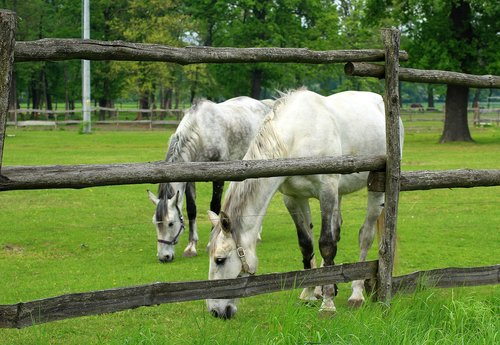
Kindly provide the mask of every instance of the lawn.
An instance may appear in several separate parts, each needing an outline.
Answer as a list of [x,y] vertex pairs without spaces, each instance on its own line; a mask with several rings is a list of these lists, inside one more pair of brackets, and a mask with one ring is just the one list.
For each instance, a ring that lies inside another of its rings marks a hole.
[[[390,311],[376,303],[368,303],[359,310],[349,310],[345,304],[351,290],[348,284],[341,284],[336,304],[338,311],[334,318],[320,318],[317,312],[318,306],[309,307],[298,303],[299,289],[248,298],[241,301],[237,317],[230,321],[215,320],[207,312],[203,301],[170,304],[103,315],[78,318],[39,325],[20,330],[0,329],[0,343],[11,344],[350,344],[380,343],[417,344],[490,344],[500,342],[500,287],[493,286],[420,291],[414,294],[396,296]],[[198,257],[188,259],[178,255],[172,264],[160,264],[156,258],[156,235],[151,220],[153,206],[147,197],[146,188],[157,190],[154,184],[88,188],[80,190],[53,190],[13,191],[0,193],[0,304],[8,304],[64,294],[165,281],[206,280],[208,268],[207,254],[203,249],[208,240],[209,224],[205,212],[209,205],[210,183],[199,183],[198,200],[200,240]],[[493,265],[499,263],[500,187],[405,192],[401,194],[398,221],[398,256],[395,275],[431,268]],[[88,164],[156,161],[164,158],[170,130],[140,131],[105,131],[97,129],[90,135],[80,135],[77,130],[33,130],[8,128],[3,165]],[[475,143],[438,144],[440,127],[411,122],[407,124],[402,170],[476,168],[474,169],[500,168],[500,131],[498,127],[472,128]],[[264,222],[263,242],[258,247],[259,273],[280,272],[302,268],[294,227],[279,195],[275,195]],[[343,228],[336,263],[357,261],[357,233],[364,217],[366,190],[346,196],[343,201]],[[314,223],[319,224],[318,202],[312,201]],[[184,234],[177,249],[179,255],[188,241]],[[372,248],[369,259],[377,258],[376,248]]]

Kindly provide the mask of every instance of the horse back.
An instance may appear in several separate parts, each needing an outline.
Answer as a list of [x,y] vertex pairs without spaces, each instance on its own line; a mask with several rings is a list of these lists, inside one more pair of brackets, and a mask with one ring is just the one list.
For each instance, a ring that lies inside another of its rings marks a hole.
[[237,97],[221,103],[216,103],[205,100],[195,105],[186,115],[186,120],[187,126],[182,126],[182,132],[178,135],[196,137],[196,160],[201,161],[215,161],[234,160],[241,159],[247,150],[251,140],[255,135],[260,127],[265,116],[270,109],[263,103],[248,97]]
[[281,106],[275,107],[275,113],[272,122],[286,146],[289,157],[333,156],[338,155],[385,154],[385,123],[383,101],[379,95],[368,92],[343,92],[327,97],[322,96],[310,91],[299,91],[290,95]]

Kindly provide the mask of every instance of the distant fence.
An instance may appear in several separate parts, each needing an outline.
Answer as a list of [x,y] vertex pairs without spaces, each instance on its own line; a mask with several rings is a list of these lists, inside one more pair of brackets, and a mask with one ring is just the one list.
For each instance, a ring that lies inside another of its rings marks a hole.
[[[385,225],[380,244],[378,261],[342,265],[309,270],[218,281],[174,283],[159,283],[142,286],[67,295],[41,300],[0,306],[0,327],[21,327],[71,317],[109,312],[142,306],[204,298],[235,298],[292,288],[363,279],[376,286],[376,295],[381,300],[389,304],[393,292],[403,287],[412,288],[421,276],[428,276],[433,285],[455,286],[499,283],[499,266],[463,269],[447,269],[414,273],[403,277],[392,277],[396,223],[400,190],[404,190],[406,183],[400,168],[399,116],[399,60],[407,58],[406,53],[399,51],[399,32],[395,30],[383,30],[384,50],[327,51],[315,52],[304,49],[270,48],[176,48],[154,45],[86,40],[41,40],[33,42],[14,42],[15,17],[12,12],[0,11],[0,41],[4,43],[4,49],[0,50],[0,136],[0,157],[2,157],[9,90],[9,78],[14,61],[58,60],[69,59],[166,61],[184,64],[207,62],[276,62],[331,63],[359,61],[384,61],[387,152],[385,157],[350,156],[286,160],[223,162],[206,163],[205,170],[192,168],[198,163],[173,164],[164,162],[129,164],[57,166],[2,167],[0,159],[0,191],[17,189],[70,188],[150,182],[232,180],[239,180],[256,177],[336,173],[349,173],[363,171],[383,172],[384,175],[373,173],[371,181],[383,181],[380,187],[385,193]],[[469,175],[450,170],[443,176],[433,173],[432,180],[438,182],[429,186],[427,173],[422,181],[419,172],[414,172],[414,189],[444,188],[451,175],[457,178],[452,186],[469,187],[481,185],[500,185],[500,170],[490,170],[486,174],[482,171],[468,171]],[[470,173],[476,177],[474,183],[470,184]]]
[[[178,125],[184,114],[184,109],[140,109],[118,108],[96,107],[90,110],[94,113],[101,111],[105,111],[112,114],[107,120],[95,120],[91,123],[106,125],[112,124],[117,126],[121,124],[124,125],[138,124],[147,125],[151,128],[158,125]],[[46,126],[56,127],[59,125],[80,125],[83,121],[75,118],[75,114],[80,114],[82,110],[58,110],[36,109],[16,109],[14,110],[9,110],[11,121],[7,120],[7,125],[17,127],[40,126],[48,127]],[[120,118],[120,113],[148,114],[147,119],[124,120]],[[36,119],[25,119],[19,120],[18,114],[37,114]],[[161,119],[167,117],[176,118],[172,120]]]
[[[109,108],[98,107],[92,108],[92,112],[103,110],[114,114],[106,120],[95,120],[91,123],[98,125],[111,125],[120,126],[141,125],[148,126],[150,129],[156,126],[163,126],[167,125],[174,126],[178,125],[183,116],[185,110],[181,109],[143,109]],[[7,126],[24,127],[54,127],[72,125],[79,125],[84,121],[76,119],[71,119],[72,115],[82,112],[78,110],[57,110],[35,109],[18,109],[9,111],[12,121],[7,120]],[[406,107],[401,109],[400,113],[404,121],[415,122],[440,122],[444,121],[444,114],[442,110],[432,109]],[[468,112],[474,116],[470,120],[470,124],[478,126],[491,125],[500,125],[500,108],[469,108]],[[124,120],[119,118],[119,113],[138,113],[149,114],[147,119]],[[38,113],[37,119],[25,119],[19,120],[18,114],[30,114],[33,113]],[[159,119],[165,115],[176,118],[171,120]],[[442,116],[436,116],[436,113],[442,113]]]
[[[406,107],[401,109],[401,114],[403,121],[410,122],[444,122],[444,110],[417,108],[412,108]],[[492,125],[500,126],[500,108],[468,108],[469,118],[469,124],[477,126]]]

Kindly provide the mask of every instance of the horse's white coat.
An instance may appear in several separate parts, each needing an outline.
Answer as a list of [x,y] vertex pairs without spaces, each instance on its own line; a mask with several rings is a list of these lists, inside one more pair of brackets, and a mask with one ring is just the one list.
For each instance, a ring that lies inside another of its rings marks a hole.
[[[221,103],[216,103],[206,100],[199,101],[186,112],[175,133],[171,137],[166,160],[170,162],[216,161],[239,160],[244,156],[251,141],[259,129],[266,114],[270,111],[270,107],[262,102],[251,98],[242,96],[231,99]],[[180,216],[177,210],[181,210],[187,183],[170,183],[174,193],[179,192],[177,200],[177,208],[173,199],[168,199],[162,212],[158,212],[161,204],[158,200],[166,197],[161,190],[165,188],[167,184],[160,184],[158,198],[150,192],[149,197],[157,208],[157,213],[162,215],[161,222],[153,215],[153,222],[156,226],[158,239],[162,240],[171,241],[180,229]],[[193,256],[197,254],[196,247],[198,236],[195,218],[190,217],[189,222],[190,231],[189,242],[184,252],[184,256]],[[175,246],[162,243],[158,243],[157,254],[160,261],[171,261],[175,253]]]
[[[300,233],[307,245],[312,238],[311,220],[308,198],[319,199],[322,215],[321,235],[319,240],[322,257],[332,262],[336,252],[336,243],[340,238],[340,200],[342,195],[356,191],[366,186],[368,171],[347,175],[318,175],[253,179],[231,183],[225,196],[221,217],[227,217],[229,229],[223,230],[220,219],[214,214],[209,214],[215,228],[211,244],[209,267],[209,279],[235,278],[242,271],[242,263],[236,253],[236,245],[244,248],[250,271],[255,272],[257,268],[256,239],[268,206],[275,192],[279,190],[284,196],[284,201]],[[383,100],[380,95],[368,92],[343,92],[328,97],[324,97],[309,91],[303,90],[294,92],[277,101],[272,112],[268,116],[245,156],[244,160],[259,159],[313,157],[344,155],[386,155],[385,117]],[[375,223],[383,208],[383,193],[369,193],[366,219],[360,231],[360,261],[364,260],[374,237]],[[215,316],[232,317],[236,311],[235,300],[207,299],[208,308]],[[334,311],[333,296],[334,286],[324,286],[322,310]],[[353,305],[363,302],[363,281],[355,281],[353,285],[353,292],[349,300]],[[314,288],[304,290],[301,298],[310,299],[315,297]],[[305,265],[314,267],[314,263],[306,264],[308,260],[303,251]]]

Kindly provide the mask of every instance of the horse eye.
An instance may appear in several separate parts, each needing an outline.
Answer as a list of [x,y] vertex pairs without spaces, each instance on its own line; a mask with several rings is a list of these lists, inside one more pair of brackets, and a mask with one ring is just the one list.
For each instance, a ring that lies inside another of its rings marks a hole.
[[217,257],[219,258],[215,258],[215,263],[218,265],[223,265],[225,263],[226,259],[225,257]]
[[173,222],[169,222],[168,225],[170,227],[171,227],[175,224]]

